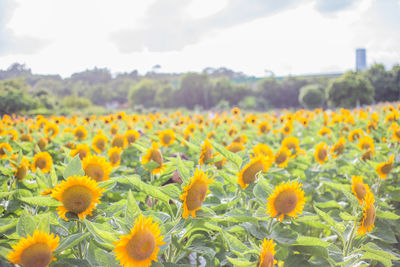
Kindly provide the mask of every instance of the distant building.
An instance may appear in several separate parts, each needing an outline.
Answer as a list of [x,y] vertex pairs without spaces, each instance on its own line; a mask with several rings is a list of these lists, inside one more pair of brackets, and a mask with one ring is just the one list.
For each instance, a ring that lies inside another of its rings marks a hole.
[[356,71],[363,71],[367,68],[366,57],[366,49],[364,48],[360,48],[356,49]]

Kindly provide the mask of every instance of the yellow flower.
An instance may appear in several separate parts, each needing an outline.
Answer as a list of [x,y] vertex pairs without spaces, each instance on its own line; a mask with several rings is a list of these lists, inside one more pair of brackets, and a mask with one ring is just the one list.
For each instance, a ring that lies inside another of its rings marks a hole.
[[7,153],[4,151],[6,150],[11,153],[12,151],[12,147],[7,143],[0,143],[0,159],[3,159],[7,158]]
[[205,139],[204,143],[201,147],[202,149],[200,155],[200,162],[199,162],[201,165],[208,164],[207,162],[213,158],[212,152],[212,148],[213,148],[211,144],[208,139]]
[[386,179],[387,176],[391,171],[393,167],[394,156],[392,155],[391,155],[388,162],[384,162],[380,163],[377,167],[377,171],[381,179]]
[[338,141],[339,142],[335,143],[331,149],[331,153],[333,158],[336,158],[343,153],[345,149],[345,145],[346,141],[342,136]]
[[32,236],[28,234],[26,238],[22,237],[17,244],[12,246],[13,251],[10,252],[8,256],[9,261],[14,264],[19,264],[23,266],[27,266],[44,267],[48,266],[51,261],[55,260],[52,254],[54,250],[58,247],[59,243],[59,236],[56,236],[53,234],[46,233],[35,229]]
[[291,122],[287,122],[283,127],[282,130],[281,128],[283,134],[285,135],[289,135],[291,134],[293,130],[293,126]]
[[141,214],[140,217],[135,219],[135,224],[130,233],[119,237],[119,241],[114,243],[115,247],[114,251],[116,255],[115,256],[122,266],[127,267],[147,267],[151,266],[153,261],[157,262],[157,256],[161,245],[166,244],[162,240],[164,236],[160,235],[161,231],[158,223],[152,221],[152,217],[145,217]]
[[261,135],[269,132],[271,128],[270,127],[268,122],[265,121],[258,124],[259,135]]
[[245,149],[245,148],[242,143],[233,142],[232,144],[225,148],[231,152],[236,153],[240,151],[246,150]]
[[82,161],[82,167],[85,173],[85,175],[93,179],[98,182],[109,180],[109,175],[112,171],[112,167],[110,163],[103,157],[101,157],[97,155],[92,155],[85,157]]
[[291,154],[293,158],[300,154],[305,154],[305,152],[300,149],[299,143],[299,139],[295,137],[291,136],[289,137],[285,137],[282,142],[281,146],[284,147],[289,148],[287,149],[291,150]]
[[320,143],[316,146],[314,155],[317,162],[321,164],[321,165],[325,163],[328,159],[328,153],[329,149],[327,144],[323,142],[321,143]]
[[70,155],[71,157],[75,157],[78,153],[81,160],[82,160],[86,157],[91,155],[91,151],[89,145],[85,144],[78,144],[75,149],[71,150]]
[[397,141],[400,142],[400,128],[397,124],[393,129],[393,134],[392,139]]
[[118,133],[118,130],[119,128],[117,124],[113,124],[111,127],[110,131],[112,135],[114,135]]
[[372,231],[374,227],[374,223],[376,215],[376,209],[374,205],[374,196],[371,192],[367,192],[364,198],[363,217],[359,223],[358,235],[359,234],[364,235],[368,232]]
[[114,134],[116,135],[112,138],[111,143],[111,147],[117,147],[122,148],[122,149],[126,147],[127,143],[125,136],[120,134]]
[[257,178],[257,174],[261,172],[266,172],[272,164],[273,160],[272,159],[268,159],[262,155],[259,155],[259,156],[252,158],[250,162],[239,172],[237,176],[238,176],[237,182],[241,187],[242,189],[246,188],[249,184],[253,184],[256,180]]
[[55,123],[47,122],[45,126],[44,131],[49,137],[54,138],[59,132],[59,128],[57,124]]
[[332,130],[331,129],[326,127],[323,127],[319,130],[318,135],[321,136],[326,136],[330,137],[332,133]]
[[35,173],[38,167],[43,173],[49,173],[53,163],[51,155],[47,152],[38,152],[34,157],[32,167],[32,171]]
[[234,139],[233,142],[244,144],[246,143],[248,138],[247,137],[245,134],[243,134],[239,136]]
[[99,133],[93,138],[92,147],[95,152],[99,154],[100,154],[106,149],[107,141],[108,143],[108,138],[103,134]]
[[17,159],[18,161],[18,156],[19,155],[15,154],[10,158],[10,164],[13,166],[14,170],[15,177],[16,177],[18,181],[22,181],[26,175],[29,169],[30,165],[30,163],[28,159],[24,157],[22,157],[22,159],[20,163],[18,165]]
[[148,149],[147,154],[142,157],[142,165],[144,165],[151,161],[153,161],[159,164],[159,167],[153,169],[152,173],[155,174],[159,174],[164,170],[165,166],[163,163],[163,157],[161,151],[160,151],[158,143],[154,142],[152,144],[152,148],[150,149]]
[[184,208],[182,216],[183,218],[187,218],[190,214],[192,217],[196,217],[196,211],[199,210],[208,192],[209,184],[214,181],[208,177],[208,175],[201,170],[196,168],[194,175],[191,179],[190,184],[182,188],[184,191],[180,197],[181,200],[183,200],[183,208]]
[[109,149],[108,154],[112,167],[116,167],[120,165],[121,156],[122,150],[122,148],[118,147],[111,147],[113,148]]
[[[227,162],[226,158],[223,158],[222,160],[215,162],[214,161],[214,165],[218,168],[216,169],[222,169],[226,162]],[[221,154],[217,152],[214,156],[216,157],[220,155]]]
[[163,146],[167,147],[171,145],[172,145],[175,140],[175,133],[174,131],[170,129],[166,129],[166,130],[160,132],[159,135],[160,142]]
[[372,138],[368,136],[364,136],[360,138],[359,139],[359,143],[358,145],[361,150],[371,150],[371,151],[374,155],[374,142]]
[[275,161],[275,157],[273,152],[271,148],[267,145],[266,144],[258,143],[253,149],[254,154],[256,157],[260,155],[262,155],[268,159],[270,159],[273,161]]
[[130,130],[129,130],[125,133],[125,137],[129,145],[134,143],[139,139],[140,135],[141,134],[137,131],[132,129]]
[[240,109],[236,107],[234,107],[231,111],[232,115],[236,115],[234,116],[239,115],[240,115]]
[[83,126],[78,126],[73,132],[74,135],[76,139],[80,140],[84,140],[85,139],[87,135],[87,131],[85,127]]
[[353,193],[357,198],[359,202],[360,206],[362,204],[365,198],[365,196],[369,191],[370,193],[370,189],[368,185],[363,183],[363,178],[359,176],[352,176],[352,184],[351,188]]
[[76,215],[82,220],[88,215],[92,215],[92,211],[96,208],[95,206],[100,203],[100,198],[104,189],[98,187],[98,183],[94,180],[89,177],[85,176],[73,176],[62,182],[52,189],[51,196],[61,202],[62,202],[62,206],[57,208],[59,216],[67,221],[66,215],[67,211]]
[[145,123],[145,129],[149,131],[151,131],[153,126],[151,122],[147,121]]
[[259,266],[257,267],[273,267],[277,262],[274,258],[275,253],[275,249],[276,243],[273,242],[273,239],[269,239],[269,240],[264,239],[262,244],[262,248],[260,253],[260,257]]
[[279,186],[275,187],[273,194],[269,196],[267,205],[267,209],[266,213],[273,217],[277,217],[278,215],[278,220],[282,222],[285,215],[298,218],[298,214],[301,214],[305,203],[304,192],[301,188],[302,184],[299,184],[297,181],[284,183],[283,181]]
[[279,151],[276,153],[275,158],[275,163],[276,163],[278,167],[283,168],[287,166],[291,155],[291,151],[286,147],[281,147]]
[[43,137],[39,139],[37,143],[37,144],[39,147],[42,152],[45,149],[49,142],[47,138],[45,137]]
[[350,132],[349,137],[348,137],[350,142],[353,142],[357,140],[364,135],[364,131],[363,133],[362,129],[356,129]]

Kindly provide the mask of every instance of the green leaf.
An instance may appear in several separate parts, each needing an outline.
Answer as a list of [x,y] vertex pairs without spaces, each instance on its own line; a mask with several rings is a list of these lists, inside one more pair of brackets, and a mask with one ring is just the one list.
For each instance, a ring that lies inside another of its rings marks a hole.
[[315,203],[316,206],[320,208],[337,208],[342,209],[342,206],[339,204],[334,200],[331,200],[326,202],[320,203]]
[[53,267],[91,267],[91,266],[87,260],[79,259],[67,258],[63,258],[65,259],[58,260],[50,265]]
[[232,258],[228,256],[225,257],[229,260],[229,262],[233,264],[233,266],[238,267],[253,267],[257,266],[257,264],[256,262],[252,262],[245,260],[247,259]]
[[50,173],[50,175],[52,187],[55,187],[57,185],[58,179],[58,178],[55,171],[54,165],[52,165]]
[[10,218],[0,218],[0,233],[4,233],[9,230],[15,227],[19,221],[18,219]]
[[6,197],[10,195],[12,195],[16,192],[15,191],[12,191],[8,192],[0,192],[0,198]]
[[367,251],[361,258],[362,259],[368,259],[375,260],[381,262],[384,266],[389,267],[393,266],[391,260],[380,255]]
[[241,168],[242,161],[241,157],[234,153],[229,151],[224,147],[221,145],[213,141],[210,141],[215,149],[227,159],[235,164],[238,170]]
[[146,153],[148,149],[136,143],[132,145],[132,146],[136,148],[143,153]]
[[41,230],[45,232],[49,232],[50,230],[50,215],[48,212],[47,214],[43,214],[37,215],[33,217],[34,221],[36,221],[36,229]]
[[98,242],[105,243],[112,245],[111,244],[117,241],[117,237],[116,233],[110,231],[114,231],[109,227],[106,227],[107,224],[103,224],[91,222],[85,219],[85,223],[89,232],[91,233]]
[[58,201],[48,196],[39,196],[35,197],[23,197],[18,200],[20,200],[30,205],[34,205],[52,207],[57,207],[61,205],[62,204]]
[[81,233],[73,234],[61,240],[60,245],[56,248],[55,253],[60,253],[68,249],[73,247],[78,244],[88,236],[91,234],[88,232],[86,233]]
[[319,209],[314,205],[314,208],[318,215],[325,221],[334,228],[341,233],[343,233],[345,229],[344,225],[340,224],[335,222],[333,218],[328,215],[328,214],[323,211]]
[[249,250],[249,248],[244,244],[236,237],[226,232],[223,233],[224,238],[227,242],[230,249],[234,251],[236,251],[242,254],[245,252]]
[[190,176],[189,171],[185,166],[182,161],[180,156],[178,152],[177,159],[177,170],[179,174],[179,175],[182,180],[184,184],[188,184],[189,182]]
[[382,211],[378,209],[376,212],[376,216],[379,218],[391,220],[396,220],[400,219],[400,216],[392,212],[388,211]]
[[16,230],[19,236],[22,237],[27,237],[27,235],[31,235],[32,236],[36,226],[35,222],[32,217],[27,211],[28,210],[24,210],[21,215],[17,224],[17,226]]
[[160,188],[146,183],[140,180],[139,178],[130,176],[132,177],[122,178],[119,179],[120,182],[124,182],[125,180],[129,183],[140,192],[151,196],[155,198],[168,204],[170,199],[170,197],[161,191]]
[[76,155],[70,162],[66,167],[63,173],[63,174],[64,179],[68,179],[66,178],[76,175],[78,176],[83,175],[85,174],[82,168],[82,164],[79,155]]
[[262,177],[260,177],[257,182],[257,183],[254,187],[253,192],[257,199],[259,199],[264,205],[265,203],[266,205],[268,196],[273,192],[273,190],[267,181]]
[[137,204],[135,199],[130,189],[127,194],[127,201],[125,213],[125,220],[132,225],[133,225],[136,217],[138,217],[141,213],[141,211],[138,205]]
[[292,245],[309,246],[318,246],[327,247],[329,244],[330,243],[322,240],[322,239],[314,237],[304,236],[299,235],[297,238],[296,242]]

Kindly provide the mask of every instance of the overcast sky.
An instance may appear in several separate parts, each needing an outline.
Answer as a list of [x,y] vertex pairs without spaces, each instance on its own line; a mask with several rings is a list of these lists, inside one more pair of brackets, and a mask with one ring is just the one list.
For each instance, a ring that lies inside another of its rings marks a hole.
[[206,67],[227,67],[250,75],[263,76],[268,69],[278,75],[337,72],[353,69],[355,64],[355,47],[367,48],[367,65],[377,62],[386,64],[387,69],[400,62],[400,0],[173,0],[34,0],[0,0],[0,69],[5,69],[14,62],[25,63],[34,73],[47,74],[60,74],[64,77],[76,72],[95,67],[108,68],[113,72],[127,72],[137,69],[141,73],[147,72],[156,64],[161,65],[161,72],[201,71]]

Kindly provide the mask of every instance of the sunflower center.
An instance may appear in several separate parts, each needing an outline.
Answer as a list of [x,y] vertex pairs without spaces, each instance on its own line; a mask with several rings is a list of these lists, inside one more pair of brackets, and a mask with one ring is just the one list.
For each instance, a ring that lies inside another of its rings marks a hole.
[[43,267],[47,266],[50,262],[52,258],[52,252],[49,246],[43,243],[36,243],[23,250],[20,257],[21,261],[21,265],[25,267]]
[[105,141],[103,139],[99,139],[98,141],[97,139],[96,146],[97,148],[102,151],[105,149]]
[[64,206],[67,210],[76,214],[78,214],[84,212],[91,204],[93,199],[92,192],[87,187],[79,185],[76,185],[66,189],[62,195],[62,202]]
[[43,138],[42,138],[38,141],[38,145],[41,151],[42,150],[47,146],[47,141]]
[[356,183],[355,186],[355,190],[357,197],[357,198],[362,200],[366,194],[367,193],[367,189],[365,187],[362,183]]
[[186,200],[187,207],[189,211],[195,210],[201,207],[203,201],[206,195],[208,188],[206,182],[199,180],[197,180],[188,191],[187,195]]
[[103,180],[104,176],[104,172],[101,166],[97,164],[88,164],[85,169],[85,174],[98,182]]
[[285,128],[284,126],[284,130],[287,134],[290,130],[290,128],[286,126]]
[[1,147],[0,150],[0,156],[4,156],[6,153],[5,154],[5,149]]
[[393,163],[389,162],[391,163],[385,163],[387,164],[383,165],[381,169],[382,173],[387,174],[389,174],[392,169],[393,165]]
[[22,179],[26,176],[28,168],[26,167],[28,166],[22,165],[17,169],[16,173],[16,177],[18,181],[24,180]]
[[373,225],[375,220],[376,212],[375,206],[372,203],[366,210],[366,216],[364,222],[364,226],[367,227]]
[[82,130],[78,130],[75,132],[75,136],[79,139],[82,139],[84,136],[84,132]]
[[40,168],[41,169],[45,168],[47,164],[47,163],[46,159],[42,158],[39,158],[35,163],[36,167]]
[[121,137],[115,137],[117,138],[113,139],[112,143],[112,147],[118,147],[123,148],[124,144],[124,139]]
[[79,153],[78,151],[80,159],[83,160],[87,155],[87,151],[83,150],[79,150]]
[[400,129],[399,129],[395,131],[395,135],[399,138],[400,138]]
[[289,213],[294,210],[298,202],[298,198],[296,192],[289,190],[285,190],[287,191],[282,191],[276,198],[274,204],[274,205],[276,209],[279,214],[285,214]]
[[292,152],[297,150],[297,147],[295,143],[289,142],[291,143],[287,143],[287,145],[286,145],[288,149],[292,150]]
[[286,153],[281,153],[283,152],[279,153],[276,157],[275,161],[278,165],[286,161],[288,157]]
[[366,150],[370,149],[370,144],[368,143],[363,143],[362,145],[362,149]]
[[120,157],[121,158],[119,153],[113,153],[110,158],[111,163],[114,164],[118,163],[120,161]]
[[338,155],[342,154],[344,151],[344,145],[340,143],[341,144],[337,144],[334,149],[334,152]]
[[203,162],[206,162],[211,159],[212,155],[212,149],[208,147],[206,147],[204,152],[203,155]]
[[323,148],[319,150],[318,153],[318,158],[321,160],[325,160],[325,159],[327,156],[327,150]]
[[256,178],[256,174],[262,171],[263,171],[264,167],[262,162],[260,161],[256,161],[247,168],[243,173],[243,182],[246,184],[251,184],[255,182]]
[[169,144],[171,142],[172,138],[169,134],[165,134],[163,137],[163,141],[165,144]]
[[161,151],[158,149],[154,150],[152,150],[151,155],[151,160],[155,161],[156,162],[161,166],[163,163],[163,159]]
[[351,139],[355,140],[359,139],[360,135],[361,134],[356,133],[354,135],[353,133],[353,138]]
[[263,124],[260,128],[261,132],[264,133],[267,131],[267,127],[264,125]]
[[274,262],[274,258],[271,252],[269,251],[268,250],[265,254],[264,258],[262,260],[262,264],[261,262],[260,267],[273,267]]
[[367,151],[363,154],[362,158],[364,161],[369,160],[371,160],[372,156],[372,152],[373,151],[369,150]]
[[136,139],[135,135],[128,135],[127,138],[128,143],[130,144],[135,142],[136,140]]
[[142,261],[148,259],[153,253],[156,247],[156,241],[153,234],[150,231],[146,230],[141,230],[134,235],[127,244],[126,247],[126,251],[129,256],[133,259],[137,261]]

